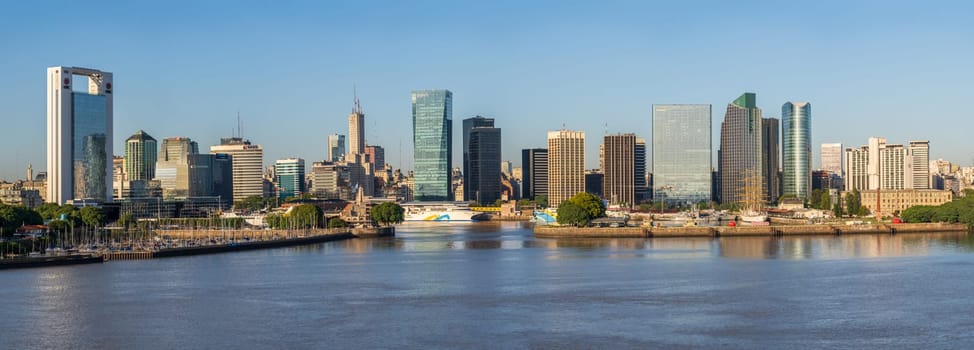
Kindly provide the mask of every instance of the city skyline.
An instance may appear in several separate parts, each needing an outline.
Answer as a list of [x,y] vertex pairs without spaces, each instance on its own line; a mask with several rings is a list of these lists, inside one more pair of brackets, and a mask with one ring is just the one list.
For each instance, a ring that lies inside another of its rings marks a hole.
[[[326,134],[346,132],[348,110],[353,84],[371,112],[366,125],[366,143],[386,146],[388,163],[405,170],[413,169],[409,129],[408,92],[426,87],[446,88],[456,93],[454,115],[461,119],[480,114],[517,127],[506,130],[503,159],[518,163],[520,149],[543,147],[545,132],[564,126],[598,138],[606,131],[651,135],[651,104],[686,103],[721,105],[744,90],[762,95],[759,107],[768,112],[788,100],[816,101],[814,129],[812,145],[828,142],[855,144],[870,136],[885,135],[893,139],[928,139],[939,144],[930,156],[968,165],[972,157],[962,129],[937,126],[963,121],[945,107],[970,95],[962,86],[973,77],[960,58],[967,57],[971,47],[955,43],[971,34],[955,7],[928,8],[899,4],[845,4],[842,15],[833,14],[836,3],[802,4],[809,21],[775,34],[769,24],[751,24],[720,33],[726,12],[768,20],[789,3],[763,7],[754,3],[739,9],[719,3],[693,7],[700,18],[686,23],[646,23],[638,16],[651,5],[589,4],[560,7],[558,20],[516,28],[525,33],[523,39],[503,39],[506,33],[476,35],[493,20],[515,21],[541,13],[541,6],[528,6],[523,13],[511,15],[503,10],[512,4],[481,4],[442,21],[470,24],[448,35],[450,43],[430,43],[439,64],[417,65],[430,55],[408,48],[418,40],[404,37],[402,44],[381,47],[391,30],[414,22],[389,17],[404,9],[416,14],[434,5],[411,8],[396,4],[383,9],[368,9],[388,21],[382,28],[344,37],[325,35],[313,42],[339,47],[349,43],[364,53],[347,58],[288,42],[272,42],[273,35],[322,35],[332,26],[342,26],[365,9],[354,4],[328,14],[336,22],[311,20],[327,11],[314,5],[286,7],[266,14],[259,27],[273,30],[257,35],[223,19],[205,23],[190,19],[183,29],[157,20],[172,13],[164,11],[144,23],[134,20],[137,8],[119,7],[115,24],[95,24],[93,28],[124,44],[127,50],[84,51],[80,41],[53,48],[43,44],[68,26],[38,19],[37,4],[14,4],[0,26],[13,35],[2,40],[20,54],[0,58],[11,71],[6,86],[0,87],[0,112],[17,132],[0,147],[0,179],[20,179],[27,165],[33,162],[36,172],[47,171],[44,165],[43,81],[38,78],[45,67],[59,65],[85,66],[113,72],[124,88],[115,105],[114,152],[123,149],[125,136],[141,129],[157,137],[187,136],[209,147],[234,131],[238,110],[243,118],[243,136],[266,149],[265,165],[292,154],[310,160],[325,159]],[[718,60],[707,58],[727,47],[730,36],[754,34],[754,53]],[[782,60],[766,54],[794,47],[816,55],[806,60]],[[904,94],[898,86],[914,86],[910,93],[925,101],[925,109],[894,103]],[[611,58],[578,51],[572,47],[624,50],[629,54]],[[903,128],[919,113],[937,116],[941,122],[914,128]],[[586,168],[597,168],[597,141],[586,142]],[[329,69],[297,69],[304,61],[326,56]],[[929,43],[925,50],[898,47],[892,43],[913,38]],[[276,136],[282,123],[304,125],[289,138]],[[689,11],[688,5],[666,5],[653,11],[674,14]],[[154,46],[137,41],[167,35],[188,40],[168,40]],[[157,56],[170,61],[148,70],[139,67]],[[194,9],[203,13],[225,11],[224,7],[203,4]],[[214,35],[226,36],[228,41],[211,48],[199,44],[213,41]],[[255,8],[244,6],[231,10],[230,16],[255,13]],[[400,62],[380,58],[394,53],[405,53]],[[95,10],[68,6],[63,7],[81,15]],[[884,15],[859,18],[857,14],[878,11]],[[802,80],[793,79],[793,69],[805,72]],[[924,54],[929,50],[945,53],[932,59]],[[207,31],[223,24],[229,32]],[[460,44],[465,50],[446,49],[451,44]],[[731,68],[742,75],[720,75]],[[301,26],[310,26],[309,34],[298,33]],[[659,52],[680,52],[667,58]],[[818,147],[813,147],[813,159],[818,159]],[[453,164],[462,164],[455,151]]]

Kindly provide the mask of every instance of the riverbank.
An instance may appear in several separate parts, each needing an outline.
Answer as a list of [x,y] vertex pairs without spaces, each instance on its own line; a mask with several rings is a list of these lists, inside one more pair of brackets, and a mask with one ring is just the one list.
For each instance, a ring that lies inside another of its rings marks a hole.
[[908,224],[832,225],[745,226],[729,227],[652,227],[584,228],[561,226],[534,226],[534,236],[541,238],[672,238],[705,237],[792,236],[871,234],[971,232],[965,224],[925,223]]
[[4,259],[0,260],[0,270],[9,269],[54,266],[74,265],[83,264],[101,263],[105,260],[99,255],[85,254],[71,254],[73,255],[53,256],[29,257],[9,259]]
[[115,260],[140,260],[231,252],[308,245],[357,238],[390,237],[395,235],[395,227],[326,229],[295,231],[279,230],[169,230],[156,232],[160,236],[169,239],[190,239],[194,240],[214,238],[230,242],[223,243],[171,248],[163,248],[155,250],[131,250],[59,256],[48,256],[0,260],[0,269],[58,266],[94,263]]

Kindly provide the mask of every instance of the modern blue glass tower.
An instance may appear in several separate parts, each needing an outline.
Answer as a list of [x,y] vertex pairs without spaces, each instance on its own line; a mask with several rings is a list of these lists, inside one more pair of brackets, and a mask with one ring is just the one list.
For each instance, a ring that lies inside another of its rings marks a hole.
[[413,143],[414,147],[414,199],[418,201],[446,201],[452,199],[451,179],[452,161],[452,93],[448,90],[423,90],[412,92]]
[[793,195],[801,199],[808,199],[811,191],[811,105],[807,102],[786,102],[782,107],[782,191],[784,196]]
[[711,197],[712,156],[711,149],[711,120],[712,110],[711,105],[700,104],[653,105],[653,133],[652,162],[654,199],[677,204],[692,204],[709,201]]

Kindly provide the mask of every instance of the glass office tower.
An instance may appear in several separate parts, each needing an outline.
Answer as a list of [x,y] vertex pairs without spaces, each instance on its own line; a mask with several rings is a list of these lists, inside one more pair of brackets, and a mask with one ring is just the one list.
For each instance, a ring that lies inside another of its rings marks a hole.
[[671,105],[653,105],[653,113],[652,166],[654,199],[663,200],[669,203],[686,203],[690,204],[709,201],[711,197],[711,174],[712,166],[711,143],[711,105],[701,104],[675,104]]
[[[113,118],[112,73],[86,68],[57,66],[48,68],[47,113],[47,168],[48,174],[47,201],[60,204],[70,201],[108,201],[112,199]],[[73,82],[77,75],[87,79],[88,87],[87,92],[74,90]]]
[[418,201],[446,201],[452,199],[451,182],[452,158],[452,93],[448,90],[423,90],[412,92],[413,143],[414,147],[414,198]]
[[808,199],[811,191],[811,105],[807,102],[786,102],[782,107],[782,176],[783,196],[793,195],[800,199]]

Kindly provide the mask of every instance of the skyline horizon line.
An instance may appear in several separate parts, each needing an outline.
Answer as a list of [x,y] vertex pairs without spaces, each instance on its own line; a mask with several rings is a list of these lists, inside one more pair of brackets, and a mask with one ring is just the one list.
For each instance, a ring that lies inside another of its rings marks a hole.
[[[317,155],[311,157],[299,155],[302,152],[284,151],[275,151],[279,154],[285,154],[288,156],[282,156],[266,157],[269,162],[265,160],[263,166],[266,167],[273,164],[275,160],[290,156],[314,161],[321,160],[327,160],[327,139],[328,135],[333,134],[348,135],[347,130],[344,132],[333,132],[324,134],[321,141],[324,141],[325,147],[320,148],[325,151],[325,157],[320,157]],[[242,117],[240,108],[238,106],[235,116],[236,126],[231,128],[232,137],[242,138],[249,140],[253,140],[252,136],[245,136],[242,125],[245,118]],[[391,164],[397,164],[396,170],[410,171],[414,170],[414,166],[413,162],[409,162],[409,158],[404,159],[400,157],[393,162],[392,157],[387,157],[386,163]],[[357,93],[357,84],[353,84],[352,105],[353,114],[357,111],[364,112],[364,108],[361,108],[360,99]],[[715,104],[701,103],[650,103],[649,114],[651,120],[652,108],[658,105],[707,105],[712,107]],[[813,162],[818,165],[816,169],[821,168],[821,155],[818,151],[819,147],[813,147]],[[572,128],[568,127],[568,121],[562,123],[562,129],[552,128],[545,129],[546,131],[561,130],[567,130],[588,131],[583,128]],[[592,161],[588,155],[588,142],[586,142],[586,155],[585,159],[586,169],[593,168],[591,164],[597,162],[598,158]],[[801,99],[787,100],[781,105],[783,106],[789,103],[804,104],[811,104],[811,100]],[[121,135],[113,135],[113,142],[116,146],[124,144],[125,137]],[[364,140],[367,145],[374,146],[381,146],[384,148],[394,150],[394,148],[388,147],[381,144],[369,142],[368,132],[366,132]],[[616,131],[616,133],[633,133],[645,139],[652,139],[652,128],[650,128],[649,136],[640,136],[644,134],[630,131]],[[713,143],[712,150],[713,155],[712,160],[716,163],[716,151],[720,149],[719,141]],[[454,90],[446,89],[410,89],[411,93],[426,91],[431,91],[442,90],[451,92]],[[469,118],[473,118],[479,116],[486,116],[491,118],[504,120],[487,113],[473,113]],[[502,157],[512,163],[521,166],[519,157]],[[905,142],[918,141],[930,141],[930,138],[911,137]],[[609,123],[603,123],[606,127],[600,135],[604,136],[612,134],[607,127]],[[163,137],[165,138],[174,137],[187,137],[193,139],[188,133],[181,133],[177,135]],[[830,141],[826,142],[815,143],[818,145],[829,143],[840,143],[844,145],[852,145],[856,143],[837,142]],[[758,95],[757,89],[746,89],[743,94],[751,94]],[[939,157],[936,159],[944,159],[956,164],[963,164],[952,160]],[[75,69],[90,70],[93,68],[77,67],[70,67]],[[455,126],[451,132],[457,134],[459,126]],[[651,155],[647,157],[647,164],[652,164]],[[74,85],[72,80],[72,92],[85,92],[74,89]],[[262,147],[268,142],[254,142]],[[767,118],[773,118],[780,119],[781,117],[776,115],[772,115]],[[712,112],[710,113],[711,122],[715,120]],[[714,138],[719,139],[719,132],[714,134]],[[32,160],[28,160],[26,164],[30,165],[34,163]],[[147,130],[144,126],[136,130]],[[726,112],[723,117],[718,120],[722,121],[726,116]],[[39,172],[47,172],[46,167]],[[733,104],[735,100],[731,100],[728,105]],[[453,148],[457,147],[456,142],[454,142]],[[120,155],[113,154],[113,156],[124,156],[124,154]],[[765,112],[765,108],[757,107]],[[596,146],[602,142],[595,142]],[[123,149],[123,147],[114,147],[118,149]],[[54,67],[67,67],[65,66],[51,66]],[[82,77],[83,80],[87,80],[87,77]],[[882,136],[868,136],[871,137],[884,137]],[[517,151],[524,149],[519,147]],[[0,177],[0,179],[6,179],[6,177]],[[376,124],[373,119],[373,126]],[[219,144],[217,141],[212,144]],[[408,148],[406,144],[402,146]],[[846,147],[842,147],[844,152]],[[456,164],[457,159],[453,159]],[[462,162],[461,158],[458,162]],[[330,130],[337,130],[333,128]],[[453,157],[457,158],[459,155]],[[338,130],[340,130],[340,124]]]

